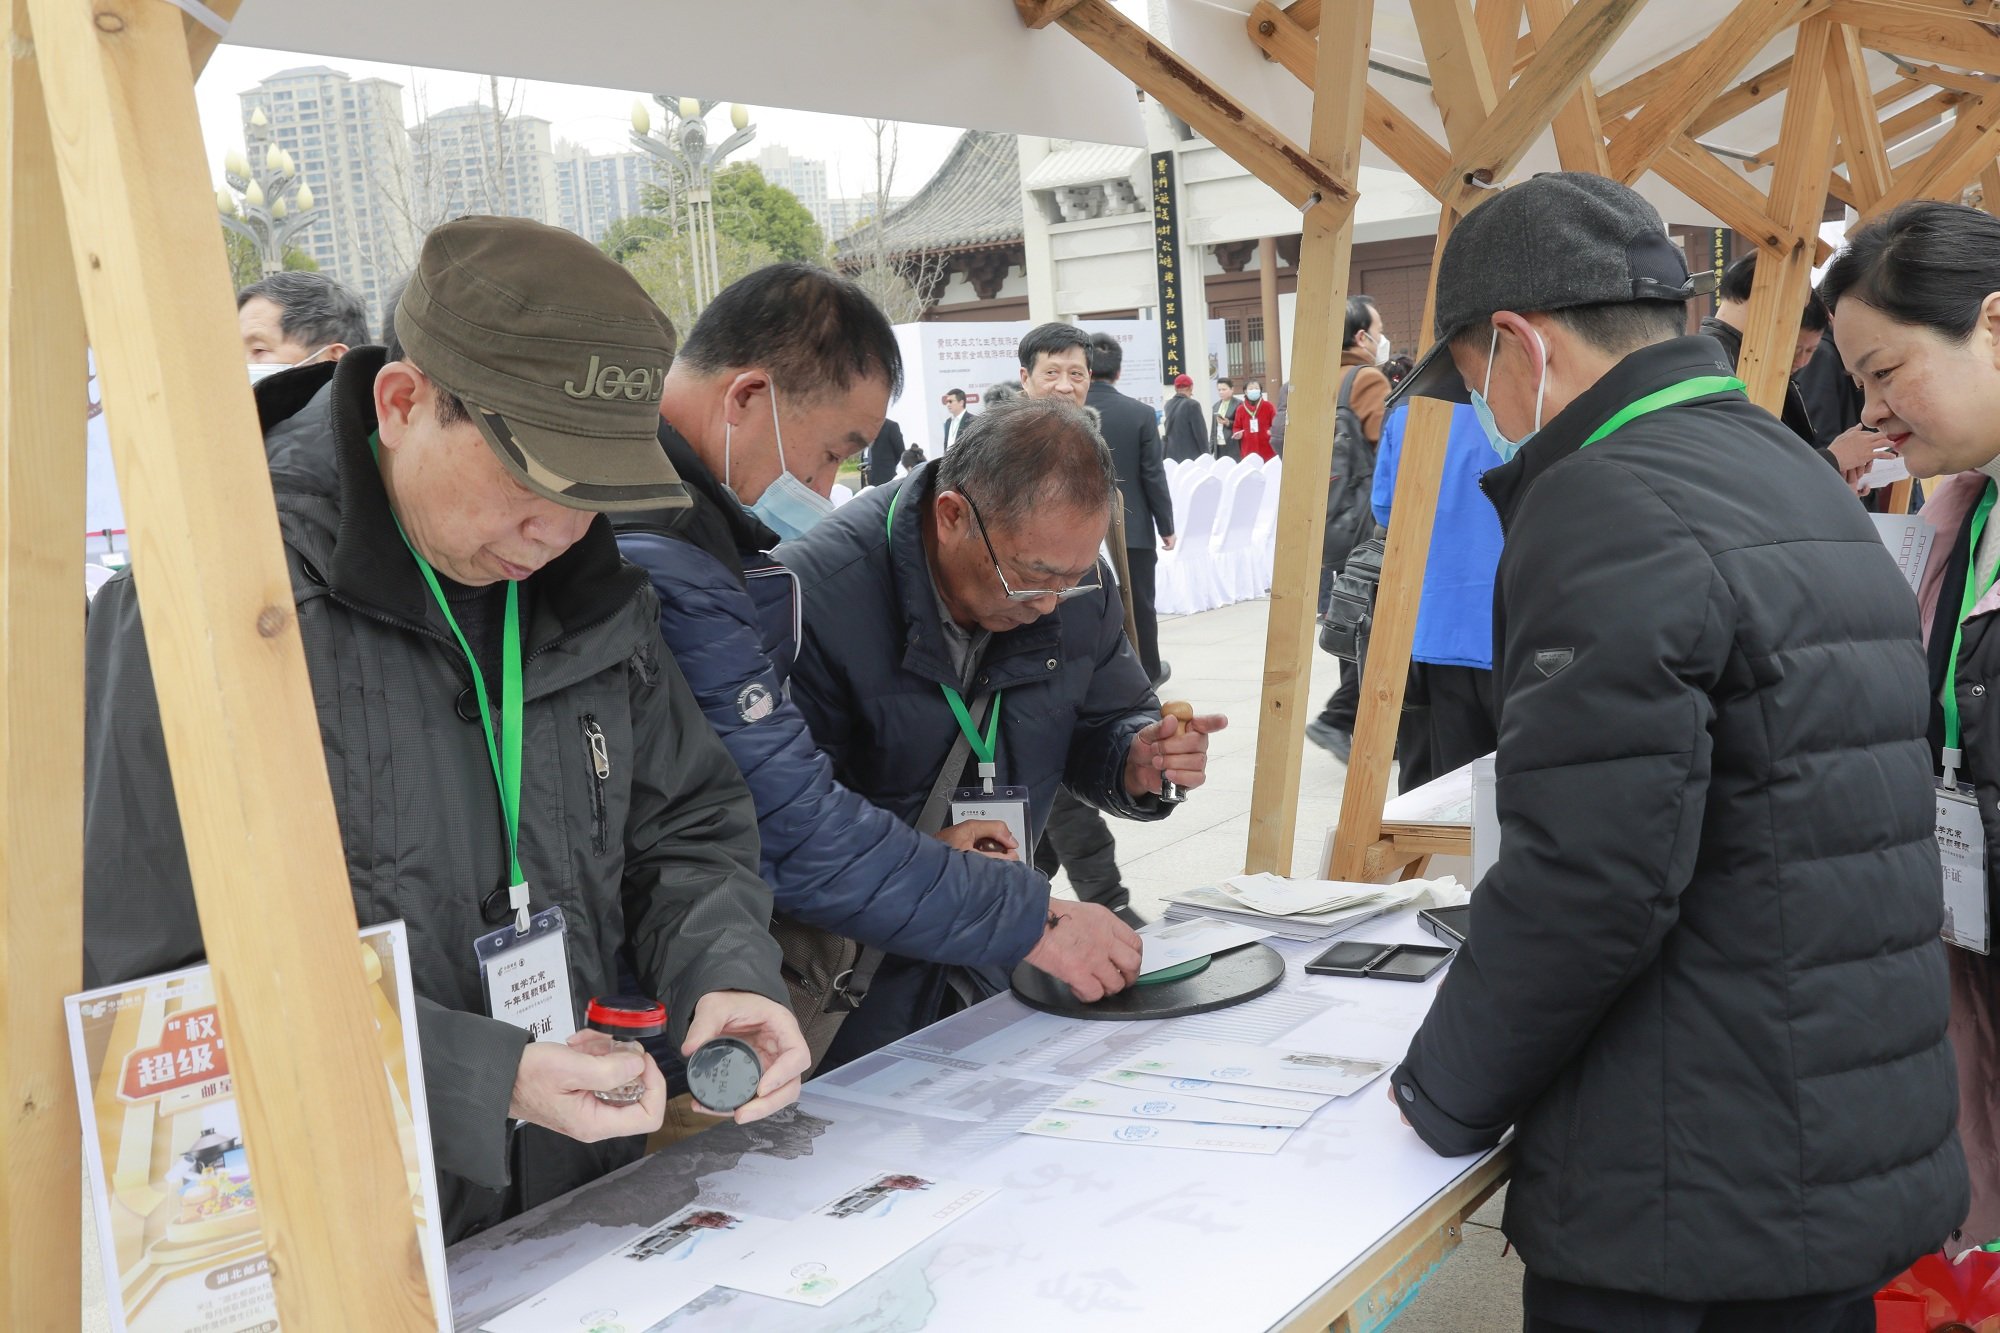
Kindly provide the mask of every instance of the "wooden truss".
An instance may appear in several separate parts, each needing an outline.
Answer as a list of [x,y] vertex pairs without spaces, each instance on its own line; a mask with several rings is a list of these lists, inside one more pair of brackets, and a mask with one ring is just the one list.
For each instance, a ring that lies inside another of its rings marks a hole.
[[[81,984],[82,612],[80,589],[85,334],[98,359],[188,854],[231,1045],[282,1317],[288,1328],[335,1327],[365,1298],[371,1329],[433,1326],[364,993],[348,959],[356,925],[323,765],[309,688],[252,402],[243,380],[191,89],[218,38],[162,0],[5,0],[6,61],[0,64],[0,330],[0,921],[0,1322],[10,1329],[67,1328],[78,1318],[77,1118],[58,1001]],[[1068,30],[1303,211],[1294,422],[1267,650],[1249,868],[1290,869],[1321,538],[1343,307],[1363,139],[1433,192],[1441,207],[1440,239],[1484,187],[1504,183],[1540,134],[1552,132],[1563,165],[1635,179],[1654,171],[1766,249],[1745,344],[1745,375],[1761,402],[1776,402],[1828,193],[1871,215],[1906,199],[1952,197],[1975,180],[2000,209],[2000,96],[1985,76],[2000,69],[1996,0],[1744,0],[1710,35],[1657,69],[1605,90],[1590,77],[1642,0],[1411,0],[1444,126],[1441,143],[1367,83],[1373,7],[1347,0],[1257,5],[1245,37],[1314,90],[1308,142],[1295,144],[1102,0],[1015,0],[1024,23]],[[1447,410],[1420,402],[1413,411],[1333,871],[1348,878],[1385,876],[1429,850],[1382,837],[1380,813],[1443,455]],[[1761,189],[1702,144],[1734,116],[1779,95],[1787,98],[1770,187]],[[1790,27],[1799,33],[1791,59],[1746,74],[1759,49]],[[1871,89],[1861,53],[1892,51],[1901,63],[1895,83]],[[1889,153],[1905,136],[1949,117],[1926,151],[1897,166]],[[238,0],[209,0],[226,21]]]
[[[1320,479],[1329,473],[1339,349],[1326,336],[1343,304],[1357,141],[1364,138],[1438,200],[1440,249],[1456,216],[1509,176],[1546,131],[1564,169],[1598,172],[1631,183],[1652,172],[1767,252],[1757,271],[1739,369],[1753,399],[1775,410],[1781,401],[1812,267],[1830,253],[1817,232],[1829,195],[1871,217],[1912,198],[1954,198],[1975,181],[1990,182],[1989,207],[2000,208],[2000,82],[2000,1],[1978,0],[1743,0],[1691,48],[1616,86],[1598,90],[1590,74],[1638,13],[1642,0],[1409,0],[1445,137],[1441,144],[1375,88],[1337,82],[1343,70],[1365,79],[1366,3],[1259,0],[1247,18],[1246,38],[1314,90],[1313,140],[1301,149],[1102,0],[1015,0],[1026,24],[1062,26],[1285,197],[1307,207],[1308,230],[1332,228],[1337,266],[1302,264],[1286,478],[1282,493],[1246,869],[1290,872],[1324,514]],[[1438,851],[1464,850],[1462,837],[1417,828],[1384,830],[1381,818],[1444,455],[1450,408],[1420,399],[1411,404],[1363,690],[1329,873],[1341,879],[1383,879]],[[1757,184],[1704,143],[1704,137],[1777,97],[1783,98],[1780,144],[1750,156],[1749,167],[1773,167],[1768,188]],[[1912,160],[1892,166],[1890,148],[1950,118],[1949,128]],[[1787,29],[1795,31],[1794,54],[1754,73],[1745,67]],[[1895,54],[1898,78],[1875,89],[1864,61],[1869,50]],[[1429,339],[1436,263],[1421,335]]]

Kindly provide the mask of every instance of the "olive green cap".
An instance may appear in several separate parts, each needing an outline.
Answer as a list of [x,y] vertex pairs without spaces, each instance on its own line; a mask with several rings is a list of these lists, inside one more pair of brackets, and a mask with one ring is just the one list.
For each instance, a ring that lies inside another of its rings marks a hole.
[[672,324],[628,272],[575,233],[523,219],[482,216],[456,219],[432,229],[394,314],[395,338],[418,369],[463,401],[479,430],[511,475],[536,493],[573,509],[612,511],[689,507],[691,500],[658,441],[659,405],[677,341]]

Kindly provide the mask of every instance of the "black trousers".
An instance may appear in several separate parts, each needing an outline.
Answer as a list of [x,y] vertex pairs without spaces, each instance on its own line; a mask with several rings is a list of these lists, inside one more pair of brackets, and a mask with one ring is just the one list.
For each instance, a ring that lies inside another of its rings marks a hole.
[[1150,681],[1157,680],[1160,673],[1157,619],[1155,608],[1156,587],[1157,551],[1150,547],[1127,547],[1127,553],[1135,622],[1140,642],[1134,645]]
[[1528,1274],[1523,1281],[1524,1333],[1874,1333],[1873,1290],[1834,1296],[1804,1297],[1785,1300],[1706,1303],[1689,1303],[1631,1293],[1585,1288]]
[[1081,901],[1096,903],[1114,910],[1129,905],[1129,897],[1115,859],[1115,840],[1102,813],[1070,794],[1066,788],[1059,788],[1042,838],[1035,851],[1034,864],[1043,874],[1052,876],[1059,867],[1067,869],[1071,885]]
[[1398,728],[1397,755],[1401,768],[1401,790],[1408,791],[1494,751],[1497,741],[1491,670],[1415,662]]
[[1360,682],[1360,671],[1357,665],[1336,658],[1337,668],[1341,676],[1341,682],[1322,709],[1319,719],[1338,730],[1352,733],[1357,713]]

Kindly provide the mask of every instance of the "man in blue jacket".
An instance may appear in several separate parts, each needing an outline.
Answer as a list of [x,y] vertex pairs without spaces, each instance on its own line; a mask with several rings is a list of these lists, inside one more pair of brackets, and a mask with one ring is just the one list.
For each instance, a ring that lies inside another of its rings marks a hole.
[[[763,870],[780,913],[869,946],[934,963],[1010,968],[1025,958],[1094,999],[1115,974],[1112,956],[1137,951],[1136,938],[1105,907],[1050,901],[1048,881],[1026,865],[1003,823],[971,820],[927,838],[841,783],[788,694],[787,680],[797,648],[796,580],[764,553],[821,518],[839,465],[873,440],[903,372],[889,323],[853,283],[812,265],[779,263],[730,285],[705,309],[667,374],[659,438],[694,500],[692,509],[669,516],[641,515],[621,521],[620,545],[626,557],[646,569],[660,595],[662,634],[707,716],[745,776],[757,806]],[[981,838],[1000,845],[999,856],[970,852]]]
[[[1082,408],[1059,398],[1026,398],[987,408],[944,458],[855,500],[778,555],[800,577],[807,632],[793,678],[794,696],[842,780],[912,823],[938,783],[977,782],[970,757],[956,773],[952,757],[962,735],[999,788],[1024,789],[1028,843],[1042,834],[1059,787],[1108,814],[1153,821],[1172,811],[1159,797],[1162,776],[1190,788],[1204,780],[1208,734],[1227,725],[1222,716],[1166,719],[1124,632],[1123,606],[1097,558],[1119,495],[1109,451]],[[839,1034],[827,1062],[857,1056],[906,1034],[948,1011],[957,979],[923,959],[904,955],[886,960],[866,1001]],[[1117,933],[1107,969],[1092,975],[1105,992],[1131,982],[1140,962],[1134,936]],[[1105,919],[1053,901],[1047,936],[1057,941]]]
[[[1412,668],[1397,740],[1401,790],[1411,790],[1495,750],[1497,739],[1492,683],[1493,592],[1503,538],[1497,514],[1480,489],[1480,477],[1500,463],[1470,406],[1454,407],[1412,649]],[[1371,498],[1376,523],[1389,524],[1408,410],[1399,407],[1383,423]]]

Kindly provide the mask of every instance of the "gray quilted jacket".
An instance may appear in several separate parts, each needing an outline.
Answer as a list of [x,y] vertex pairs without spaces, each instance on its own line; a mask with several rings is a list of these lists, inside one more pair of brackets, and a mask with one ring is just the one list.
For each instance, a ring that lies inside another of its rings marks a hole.
[[[357,914],[364,925],[401,918],[408,926],[433,1136],[448,1237],[458,1239],[637,1157],[638,1139],[583,1145],[535,1128],[511,1133],[506,1113],[525,1032],[487,1016],[473,941],[508,920],[502,816],[465,663],[397,533],[366,441],[374,426],[371,386],[382,352],[368,348],[343,358],[332,375],[302,371],[266,380],[259,393],[285,546]],[[645,575],[620,559],[609,526],[598,521],[579,544],[526,582],[523,616],[525,716],[520,858],[536,910],[559,903],[568,915],[570,980],[576,1004],[619,988],[620,958],[670,1009],[673,1040],[682,1040],[696,1000],[713,990],[750,990],[784,1002],[777,949],[768,932],[771,894],[759,877],[755,810],[742,780],[659,639],[657,600]],[[196,963],[203,950],[134,589],[128,573],[107,583],[90,610],[87,665],[86,965],[93,986]],[[609,763],[603,777],[591,749],[600,735]]]

